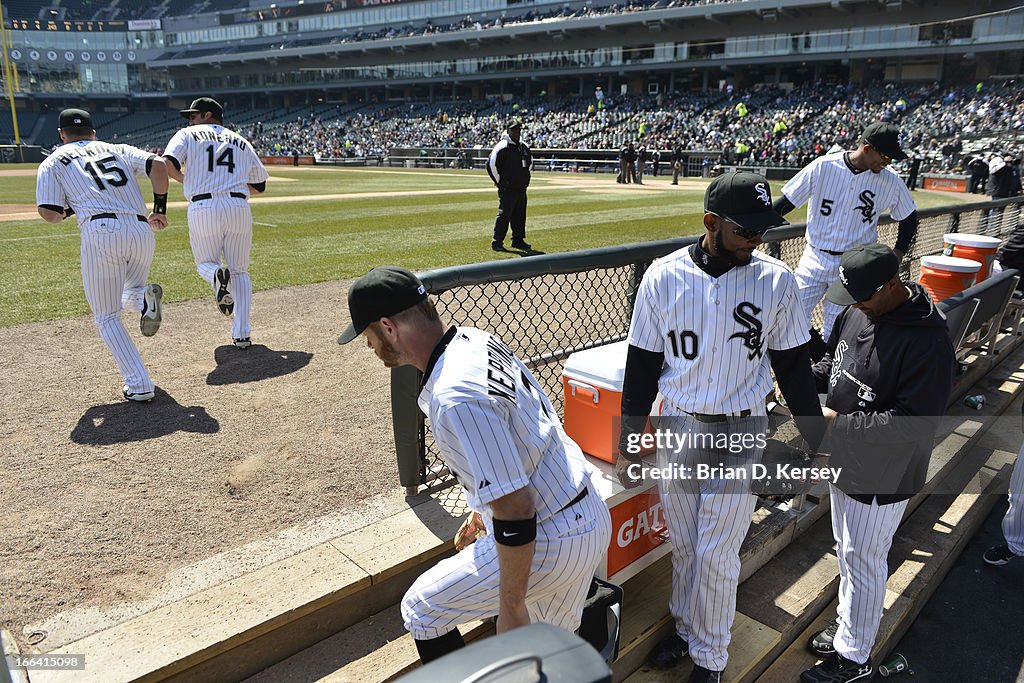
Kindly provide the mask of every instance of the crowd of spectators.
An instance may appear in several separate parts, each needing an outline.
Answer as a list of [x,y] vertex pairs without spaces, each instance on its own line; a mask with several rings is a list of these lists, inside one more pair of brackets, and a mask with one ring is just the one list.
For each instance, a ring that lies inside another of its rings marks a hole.
[[525,121],[524,138],[534,149],[587,149],[616,150],[631,140],[652,150],[704,150],[719,162],[763,166],[800,167],[831,148],[852,148],[865,124],[874,120],[890,121],[904,130],[904,147],[923,161],[921,172],[963,171],[971,155],[990,153],[993,146],[1016,147],[1024,136],[1024,95],[1015,82],[949,89],[935,85],[889,85],[858,88],[848,85],[817,83],[790,89],[766,86],[744,91],[720,90],[644,96],[578,96],[553,99],[541,96],[513,104],[496,102],[370,105],[353,112],[298,113],[287,121],[266,125],[256,122],[240,130],[262,153],[324,157],[387,156],[394,150],[411,148],[488,149],[501,135],[506,118],[517,115]]

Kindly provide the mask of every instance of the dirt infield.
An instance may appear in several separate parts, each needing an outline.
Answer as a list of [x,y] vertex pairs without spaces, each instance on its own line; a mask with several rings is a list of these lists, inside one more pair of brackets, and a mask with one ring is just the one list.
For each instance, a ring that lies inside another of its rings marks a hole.
[[[5,597],[2,622],[24,645],[55,646],[45,622],[70,610],[95,626],[136,610],[132,605],[175,590],[188,590],[188,575],[169,587],[168,574],[214,555],[332,515],[363,505],[405,504],[397,480],[389,415],[388,373],[362,343],[339,347],[334,340],[347,322],[346,281],[257,293],[253,309],[254,346],[244,352],[231,347],[228,321],[216,311],[211,299],[166,305],[163,327],[155,338],[141,338],[134,314],[124,318],[160,390],[152,404],[130,404],[121,399],[118,373],[88,317],[0,329],[0,344],[7,350],[0,362],[5,381],[0,403],[0,463],[3,469],[7,528],[0,549],[4,559],[0,591]],[[258,566],[267,560],[262,553],[236,559],[237,566]]]

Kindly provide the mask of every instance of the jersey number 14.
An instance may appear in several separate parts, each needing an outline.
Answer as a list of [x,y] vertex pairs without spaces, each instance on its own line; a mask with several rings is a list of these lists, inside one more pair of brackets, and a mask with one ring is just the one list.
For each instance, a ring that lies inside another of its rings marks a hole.
[[233,147],[226,147],[221,154],[215,158],[215,149],[213,145],[209,145],[206,150],[208,159],[208,171],[212,173],[215,169],[215,166],[221,166],[226,167],[229,173],[234,173],[235,165],[233,158]]

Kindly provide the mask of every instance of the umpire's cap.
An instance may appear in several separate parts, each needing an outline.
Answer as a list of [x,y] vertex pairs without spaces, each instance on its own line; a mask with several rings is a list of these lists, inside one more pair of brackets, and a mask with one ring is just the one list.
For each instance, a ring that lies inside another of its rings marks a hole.
[[416,275],[406,269],[395,266],[381,266],[374,269],[354,282],[348,293],[348,304],[352,322],[338,338],[338,344],[346,344],[356,338],[371,324],[385,317],[394,315],[418,304],[427,298],[426,288]]
[[763,232],[774,227],[788,225],[787,221],[773,209],[770,185],[762,175],[744,171],[736,171],[719,175],[708,185],[705,195],[705,211],[726,219],[744,228]]
[[209,112],[213,114],[219,119],[223,119],[223,108],[218,102],[211,98],[207,97],[201,97],[194,100],[188,109],[178,111],[182,117],[188,119],[192,113],[198,113]]

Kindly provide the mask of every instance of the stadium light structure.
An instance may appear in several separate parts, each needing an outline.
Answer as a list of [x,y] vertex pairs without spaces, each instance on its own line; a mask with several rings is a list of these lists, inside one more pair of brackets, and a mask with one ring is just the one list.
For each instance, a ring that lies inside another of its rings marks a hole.
[[15,145],[21,145],[20,135],[14,98],[17,80],[17,72],[9,57],[9,51],[13,44],[10,34],[3,21],[3,4],[0,0],[0,55],[2,55],[2,65],[5,89],[9,103],[13,126],[14,140]]

